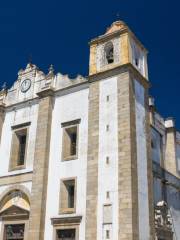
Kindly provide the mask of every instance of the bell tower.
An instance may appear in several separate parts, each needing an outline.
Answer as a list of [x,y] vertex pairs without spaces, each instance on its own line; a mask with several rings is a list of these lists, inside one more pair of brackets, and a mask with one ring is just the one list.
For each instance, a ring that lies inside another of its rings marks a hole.
[[108,28],[105,34],[98,37],[94,39],[90,42],[90,56],[89,75],[95,74],[116,68],[123,65],[132,63],[131,64],[148,80],[147,61],[147,51],[144,47],[131,31],[125,23],[121,21],[116,21]]
[[106,30],[105,34],[93,39],[90,43],[89,86],[89,115],[87,177],[87,197],[86,236],[86,240],[94,239],[133,240],[150,240],[154,239],[154,225],[152,185],[152,165],[150,155],[150,131],[148,101],[148,92],[149,86],[147,64],[147,51],[145,48],[125,23],[121,21],[116,21]]

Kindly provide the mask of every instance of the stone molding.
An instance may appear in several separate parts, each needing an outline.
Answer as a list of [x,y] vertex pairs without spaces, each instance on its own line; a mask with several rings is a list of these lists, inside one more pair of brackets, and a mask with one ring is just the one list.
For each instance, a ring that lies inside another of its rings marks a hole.
[[64,224],[62,225],[67,224],[80,224],[82,219],[82,216],[80,215],[71,216],[73,215],[68,215],[66,216],[62,216],[51,218],[51,221],[52,225],[59,225]]
[[130,74],[133,74],[136,80],[140,82],[145,88],[150,88],[150,86],[151,86],[149,81],[141,75],[139,71],[132,65],[134,64],[128,63],[120,66],[119,65],[112,69],[107,70],[100,72],[97,73],[89,76],[88,79],[90,83],[96,81],[100,81],[100,80],[115,76],[126,72],[128,71],[132,73]]
[[32,174],[34,173],[30,172],[25,172],[27,173],[22,173],[10,175],[0,177],[0,186],[8,185],[12,184],[16,184],[19,183],[32,181]]
[[41,91],[36,94],[41,98],[43,98],[49,96],[53,96],[54,94],[54,89],[50,87],[46,87],[48,88],[41,89]]
[[26,122],[21,124],[11,126],[11,130],[12,128],[13,130],[23,128],[28,126],[32,123],[30,122]]
[[15,184],[10,186],[0,194],[0,204],[3,200],[5,196],[6,198],[6,195],[15,190],[18,190],[24,193],[25,193],[25,194],[28,198],[29,203],[31,198],[31,193],[29,191],[25,186],[19,184]]

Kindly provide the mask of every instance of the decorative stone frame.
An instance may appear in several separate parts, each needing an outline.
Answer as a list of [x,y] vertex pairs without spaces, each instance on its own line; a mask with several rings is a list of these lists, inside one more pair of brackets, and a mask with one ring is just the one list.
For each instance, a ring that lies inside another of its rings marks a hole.
[[[67,122],[61,123],[61,127],[63,128],[62,139],[62,150],[61,157],[62,161],[65,161],[74,160],[78,158],[79,141],[79,125],[81,120],[80,119],[76,119],[78,120],[75,120]],[[77,134],[76,151],[76,155],[68,156],[69,157],[65,156],[66,143],[65,145],[65,133],[66,135],[65,131],[69,128],[74,128],[72,127],[77,127]]]
[[[28,227],[29,219],[28,221],[29,216],[19,215],[5,218],[7,217],[1,217],[2,223],[0,231],[0,239],[2,239],[4,240],[3,236],[4,234],[4,229],[5,225],[10,224],[25,224],[24,239],[24,240],[28,240]],[[30,204],[30,199],[31,195],[29,191],[25,186],[16,184],[14,185],[9,187],[0,194],[0,203],[1,205],[3,201],[6,196],[11,192],[15,190],[18,190],[23,192],[26,196]]]
[[75,240],[78,240],[79,238],[79,226],[81,222],[82,218],[82,216],[72,216],[66,215],[68,216],[62,217],[53,218],[52,217],[51,222],[53,226],[53,240],[57,240],[56,238],[56,234],[57,230],[74,229],[75,229]]
[[[29,132],[29,128],[30,122],[26,122],[28,123],[25,123],[10,127],[12,128],[12,133],[11,150],[9,164],[9,171],[20,170],[25,168],[26,167],[27,153],[28,146]],[[22,165],[17,165],[17,153],[15,154],[13,153],[17,151],[15,143],[16,131],[17,132],[26,130],[26,147],[25,151],[24,164]]]
[[4,240],[4,234],[5,226],[11,224],[13,225],[18,224],[23,224],[25,225],[24,234],[24,240],[28,240],[28,220],[17,220],[13,219],[15,220],[7,221],[9,220],[5,221],[2,222],[1,233],[0,235],[2,240]]
[[[72,214],[76,212],[77,191],[77,177],[74,177],[70,178],[64,178],[60,180],[60,187],[59,208],[59,214]],[[67,199],[66,200],[64,199],[65,197],[66,192],[65,194],[64,190],[64,182],[69,181],[71,181],[74,180],[74,208],[67,208],[63,207],[63,201],[66,201]]]
[[8,193],[13,192],[11,191],[17,190],[22,191],[28,198],[28,199],[30,203],[31,195],[29,191],[25,186],[17,184],[16,184],[14,185],[13,185],[9,187],[0,194],[0,203],[1,203]]

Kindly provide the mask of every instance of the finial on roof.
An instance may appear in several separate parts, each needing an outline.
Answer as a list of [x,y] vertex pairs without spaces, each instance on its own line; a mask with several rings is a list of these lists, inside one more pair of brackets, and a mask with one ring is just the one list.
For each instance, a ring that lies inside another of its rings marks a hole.
[[52,64],[51,64],[49,68],[49,73],[47,74],[49,74],[52,73],[50,74],[54,73],[54,68]]
[[5,81],[1,87],[2,90],[6,90],[7,88],[7,83]]
[[116,15],[117,20],[121,19],[120,18],[120,16],[119,11]]
[[32,54],[29,54],[28,59],[28,63],[31,64],[32,64]]
[[[118,19],[119,20],[117,20],[111,24],[111,26],[107,28],[105,35],[106,34],[107,34],[115,32],[121,30],[128,27],[127,26],[123,21],[122,21]],[[119,19],[119,14],[117,14],[117,15]]]

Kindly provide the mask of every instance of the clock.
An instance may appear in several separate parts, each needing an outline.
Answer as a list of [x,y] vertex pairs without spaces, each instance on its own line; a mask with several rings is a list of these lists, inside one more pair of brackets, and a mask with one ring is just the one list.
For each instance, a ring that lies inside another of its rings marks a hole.
[[30,79],[26,79],[22,82],[21,87],[21,91],[24,93],[28,91],[30,89],[31,85],[31,80]]

